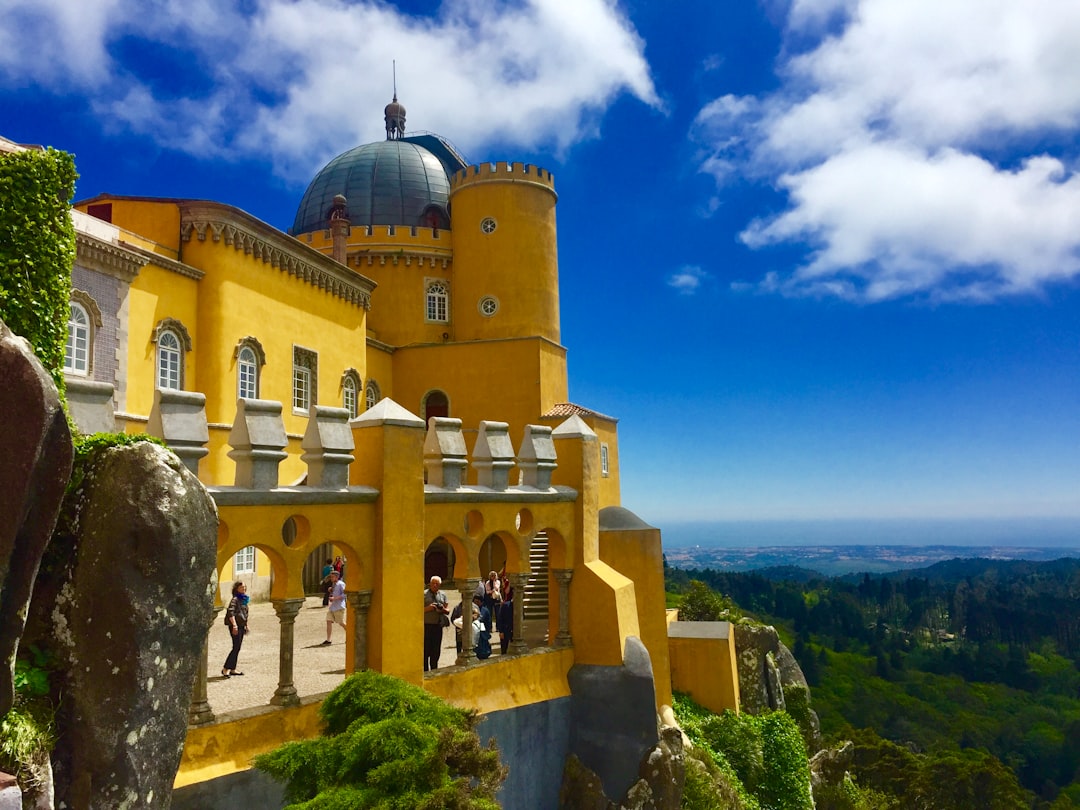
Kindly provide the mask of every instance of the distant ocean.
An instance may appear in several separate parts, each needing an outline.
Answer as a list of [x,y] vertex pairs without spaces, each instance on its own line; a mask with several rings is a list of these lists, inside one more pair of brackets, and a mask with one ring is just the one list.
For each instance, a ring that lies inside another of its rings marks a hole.
[[766,546],[880,545],[925,546],[995,546],[1080,549],[1080,518],[1065,518],[818,520],[803,520],[688,522],[665,521],[653,524],[661,529],[665,548],[681,548],[693,546],[738,548]]

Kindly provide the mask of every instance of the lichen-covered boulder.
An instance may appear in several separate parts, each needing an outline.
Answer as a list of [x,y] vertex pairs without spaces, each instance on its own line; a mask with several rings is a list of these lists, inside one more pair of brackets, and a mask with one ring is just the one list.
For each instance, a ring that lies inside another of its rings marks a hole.
[[53,756],[58,806],[87,810],[167,808],[185,737],[193,682],[212,615],[212,579],[216,558],[217,511],[206,489],[169,450],[147,442],[98,450],[87,466],[83,480],[64,512],[72,534],[67,559],[59,562],[40,592],[54,594],[50,619],[55,635],[54,648],[64,667],[64,697],[57,720],[60,741]]
[[0,320],[0,487],[0,661],[0,716],[5,715],[14,703],[13,668],[42,554],[51,537],[71,469],[73,451],[70,433],[55,385],[26,340],[15,335]]
[[741,708],[751,713],[785,708],[784,689],[793,686],[808,689],[804,674],[789,649],[783,644],[774,627],[743,621],[734,625]]

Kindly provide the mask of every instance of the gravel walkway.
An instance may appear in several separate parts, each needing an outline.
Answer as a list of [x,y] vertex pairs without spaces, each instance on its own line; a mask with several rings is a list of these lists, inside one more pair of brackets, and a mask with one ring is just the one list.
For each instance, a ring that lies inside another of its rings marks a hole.
[[[245,675],[228,678],[221,677],[222,665],[231,648],[231,636],[224,624],[224,610],[219,615],[209,634],[208,680],[208,701],[215,715],[253,707],[268,705],[278,684],[279,664],[279,622],[270,602],[252,602],[249,613],[250,630],[240,651],[237,669]],[[343,631],[334,625],[331,646],[321,646],[326,636],[326,608],[322,606],[321,597],[308,597],[296,618],[294,656],[294,681],[298,694],[303,697],[332,691],[344,679],[346,647]],[[443,667],[452,666],[456,657],[454,628],[447,628],[444,634],[443,651],[439,662]],[[492,639],[494,654],[498,655],[498,633]]]

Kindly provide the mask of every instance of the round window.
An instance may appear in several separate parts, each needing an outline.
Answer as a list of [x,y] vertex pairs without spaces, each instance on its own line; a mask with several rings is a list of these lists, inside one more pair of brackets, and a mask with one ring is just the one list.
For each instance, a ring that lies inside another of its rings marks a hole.
[[490,234],[496,230],[497,224],[494,218],[488,217],[481,220],[480,227],[483,233]]
[[485,296],[480,299],[478,306],[480,313],[486,317],[491,317],[498,311],[499,307],[498,299],[492,296]]

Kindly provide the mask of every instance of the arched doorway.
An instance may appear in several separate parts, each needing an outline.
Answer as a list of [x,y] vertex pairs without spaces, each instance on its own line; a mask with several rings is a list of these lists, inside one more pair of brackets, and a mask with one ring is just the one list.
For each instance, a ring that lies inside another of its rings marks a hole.
[[449,416],[449,403],[447,395],[442,390],[431,390],[424,398],[422,409],[424,422],[427,423],[431,417],[445,417]]

